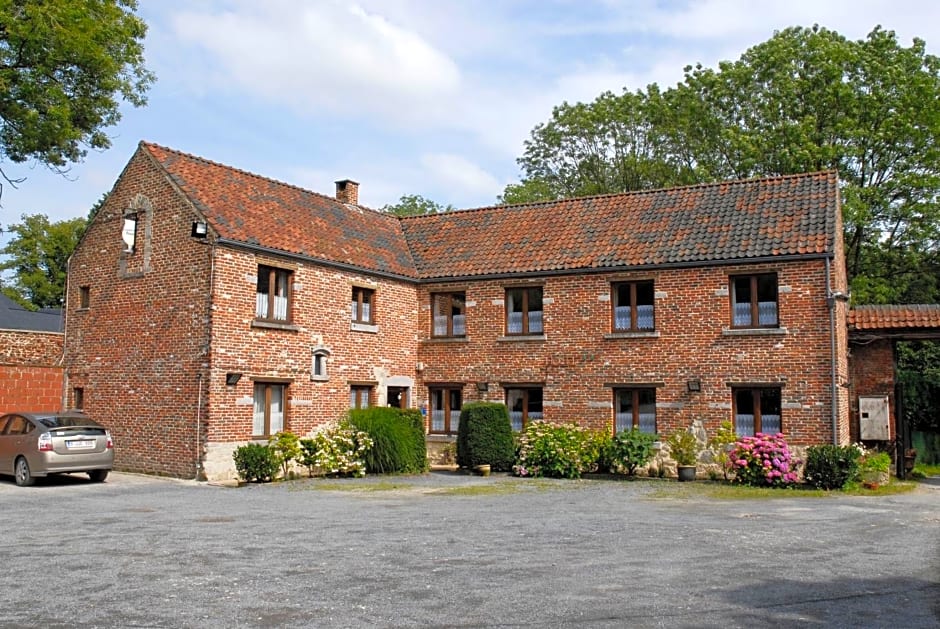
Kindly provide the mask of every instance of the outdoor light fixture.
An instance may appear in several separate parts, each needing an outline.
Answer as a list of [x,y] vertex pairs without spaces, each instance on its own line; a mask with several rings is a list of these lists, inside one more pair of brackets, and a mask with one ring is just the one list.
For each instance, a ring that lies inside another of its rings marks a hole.
[[199,221],[194,221],[192,224],[192,229],[191,236],[198,238],[206,238],[208,229],[207,227],[207,223]]
[[691,393],[692,392],[701,392],[701,384],[700,380],[696,379],[687,381],[687,391]]
[[476,385],[476,389],[480,392],[484,392],[488,391],[488,383],[486,382],[477,382]]
[[237,385],[241,378],[243,374],[236,372],[230,372],[226,374],[226,385],[233,386]]

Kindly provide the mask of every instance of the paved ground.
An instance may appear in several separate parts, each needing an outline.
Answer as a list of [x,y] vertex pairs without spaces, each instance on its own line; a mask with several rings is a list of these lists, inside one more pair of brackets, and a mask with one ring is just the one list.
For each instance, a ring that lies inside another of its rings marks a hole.
[[90,484],[81,477],[62,479],[24,490],[0,478],[0,627],[568,627],[720,627],[771,626],[940,627],[940,479],[909,494],[886,497],[790,497],[768,500],[709,501],[675,482],[539,481],[496,476],[483,478],[434,473],[426,476],[336,481],[305,481],[233,488],[115,473],[103,484]]

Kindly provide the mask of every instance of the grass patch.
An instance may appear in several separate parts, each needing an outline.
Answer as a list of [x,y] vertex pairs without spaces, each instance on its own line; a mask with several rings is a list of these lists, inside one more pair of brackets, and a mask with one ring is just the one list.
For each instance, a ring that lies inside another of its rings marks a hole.
[[934,476],[940,476],[940,464],[934,464],[930,465],[922,463],[916,463],[911,475],[913,478],[924,478]]
[[348,482],[332,480],[314,480],[291,487],[291,490],[304,491],[334,491],[355,492],[364,493],[373,492],[396,491],[411,489],[415,487],[413,484],[390,481],[383,481],[363,483],[359,482]]
[[828,491],[805,486],[785,488],[755,487],[718,482],[668,483],[656,484],[646,497],[663,500],[676,499],[749,500],[765,500],[799,498],[821,498],[837,496],[881,496],[907,493],[914,490],[918,484],[914,482],[894,480],[875,489],[868,489],[857,483],[850,483],[845,489]]

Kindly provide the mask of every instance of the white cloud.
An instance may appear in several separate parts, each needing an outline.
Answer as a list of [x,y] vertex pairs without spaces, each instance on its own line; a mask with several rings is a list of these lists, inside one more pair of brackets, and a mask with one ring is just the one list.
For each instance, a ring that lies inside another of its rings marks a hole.
[[461,155],[442,153],[429,153],[421,156],[420,164],[434,182],[432,188],[442,190],[450,190],[450,197],[479,196],[494,198],[502,191],[504,186],[492,175],[475,163]]
[[380,113],[388,117],[419,118],[435,108],[434,103],[454,93],[460,85],[460,72],[453,60],[418,35],[358,6],[338,2],[302,3],[269,0],[263,3],[247,2],[237,4],[237,11],[202,12],[191,10],[177,15],[173,22],[177,35],[189,45],[205,48],[215,69],[216,81],[227,81],[260,100],[287,105],[300,113],[315,117],[323,110],[336,114]]

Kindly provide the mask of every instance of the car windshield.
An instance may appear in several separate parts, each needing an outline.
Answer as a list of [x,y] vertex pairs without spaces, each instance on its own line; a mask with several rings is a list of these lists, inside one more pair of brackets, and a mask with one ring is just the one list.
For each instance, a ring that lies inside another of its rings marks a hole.
[[48,428],[91,427],[104,427],[87,417],[79,416],[47,416],[37,418],[42,425]]

